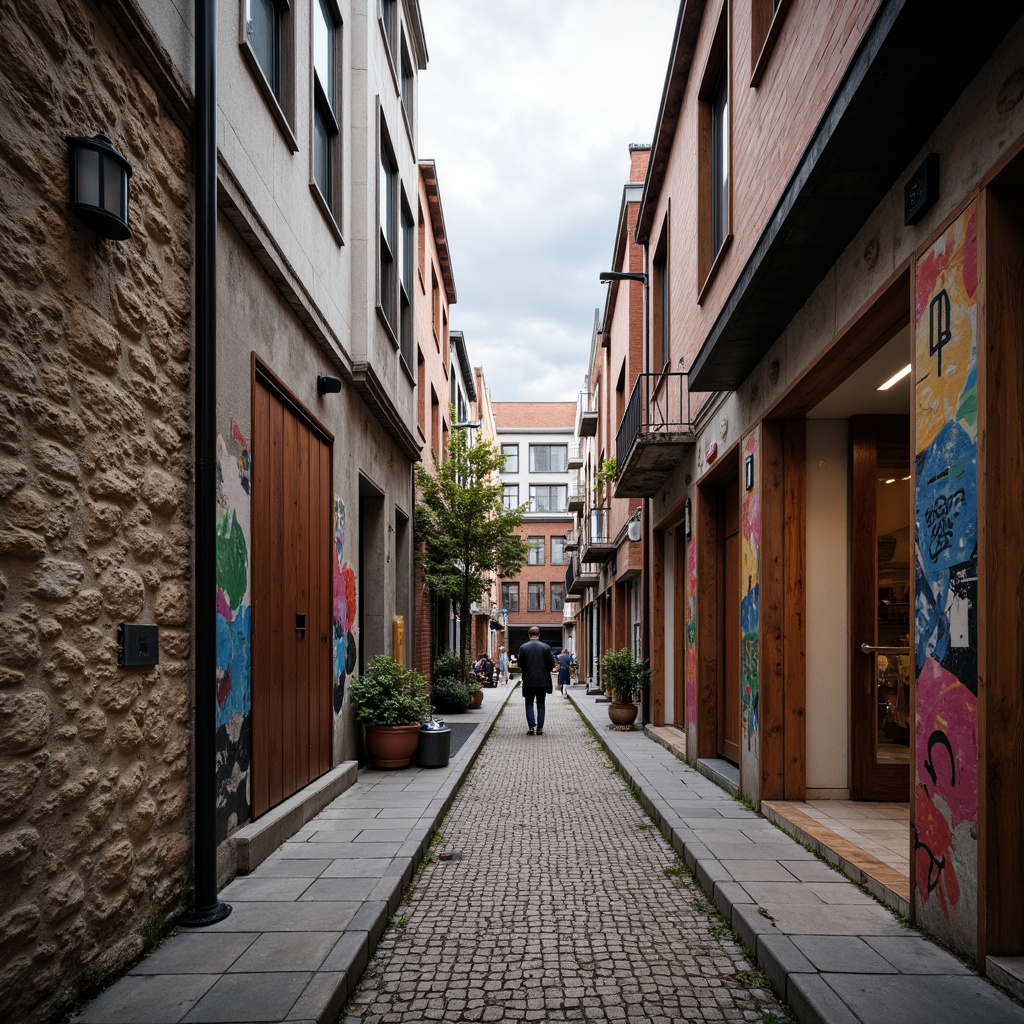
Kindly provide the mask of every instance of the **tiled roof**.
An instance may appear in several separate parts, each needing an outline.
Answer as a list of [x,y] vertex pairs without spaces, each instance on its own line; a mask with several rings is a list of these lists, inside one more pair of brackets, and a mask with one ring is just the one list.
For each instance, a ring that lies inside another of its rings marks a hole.
[[546,427],[571,428],[575,426],[576,402],[493,402],[492,407],[497,428],[529,428]]

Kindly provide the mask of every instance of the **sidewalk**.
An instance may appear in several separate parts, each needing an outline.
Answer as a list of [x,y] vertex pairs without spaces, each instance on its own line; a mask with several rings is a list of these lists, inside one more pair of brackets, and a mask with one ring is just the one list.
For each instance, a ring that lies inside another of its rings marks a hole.
[[445,769],[359,770],[358,780],[249,875],[238,877],[219,894],[234,908],[226,919],[204,929],[181,929],[74,1018],[75,1024],[177,1024],[184,1021],[229,1024],[288,1021],[292,1024],[334,1024],[348,1000],[435,831],[513,689],[509,686],[485,690],[483,707],[465,714],[443,716],[446,722],[477,724]]
[[623,732],[610,730],[606,706],[577,687],[570,696],[593,727],[624,779],[635,787],[644,806],[747,947],[802,1024],[889,1024],[898,1020],[902,1024],[983,1021],[987,1024],[1024,1024],[1024,1008],[911,927],[904,927],[891,912],[766,820],[745,807],[639,730]]

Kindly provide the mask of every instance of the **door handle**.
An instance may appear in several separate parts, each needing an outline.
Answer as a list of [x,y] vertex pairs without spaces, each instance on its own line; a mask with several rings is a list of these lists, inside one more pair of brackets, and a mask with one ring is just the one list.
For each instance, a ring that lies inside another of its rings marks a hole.
[[909,656],[911,652],[910,647],[886,646],[878,646],[870,645],[865,642],[860,645],[860,649],[862,653],[867,654],[875,653],[889,655],[902,655]]
[[303,635],[304,635],[306,628],[306,618],[305,613],[296,613],[295,618],[295,625],[296,631]]

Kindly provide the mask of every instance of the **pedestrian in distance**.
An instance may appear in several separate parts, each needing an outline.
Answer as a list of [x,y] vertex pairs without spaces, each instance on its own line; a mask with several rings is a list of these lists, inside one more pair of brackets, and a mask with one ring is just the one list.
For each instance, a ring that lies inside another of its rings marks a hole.
[[508,683],[510,677],[509,668],[509,658],[505,646],[500,646],[498,655],[497,664],[498,683],[502,685]]
[[568,689],[570,682],[570,667],[572,663],[572,657],[567,648],[563,647],[562,652],[557,656],[556,660],[558,667],[558,682],[560,690],[564,699],[568,699]]
[[490,659],[486,652],[480,654],[479,660],[475,663],[475,668],[477,677],[483,686],[492,687],[496,685],[494,678],[494,664]]
[[553,691],[551,673],[555,667],[555,660],[549,645],[539,640],[540,627],[531,627],[529,631],[529,640],[519,649],[518,662],[522,675],[522,688],[525,701],[525,710],[528,727],[528,735],[542,735],[545,713],[545,696]]

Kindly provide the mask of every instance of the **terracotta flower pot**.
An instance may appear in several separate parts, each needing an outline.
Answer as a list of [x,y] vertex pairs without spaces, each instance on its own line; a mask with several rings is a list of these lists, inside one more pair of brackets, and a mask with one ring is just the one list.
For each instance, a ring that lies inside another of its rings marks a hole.
[[483,693],[482,689],[473,692],[471,696],[471,701],[469,707],[470,710],[477,709],[482,706],[483,698]]
[[393,726],[366,726],[365,730],[367,751],[375,767],[382,769],[396,769],[408,766],[416,752],[419,739],[420,723],[407,725]]
[[616,725],[632,725],[637,717],[638,711],[638,706],[634,703],[622,703],[613,701],[608,706],[609,717],[612,723]]

